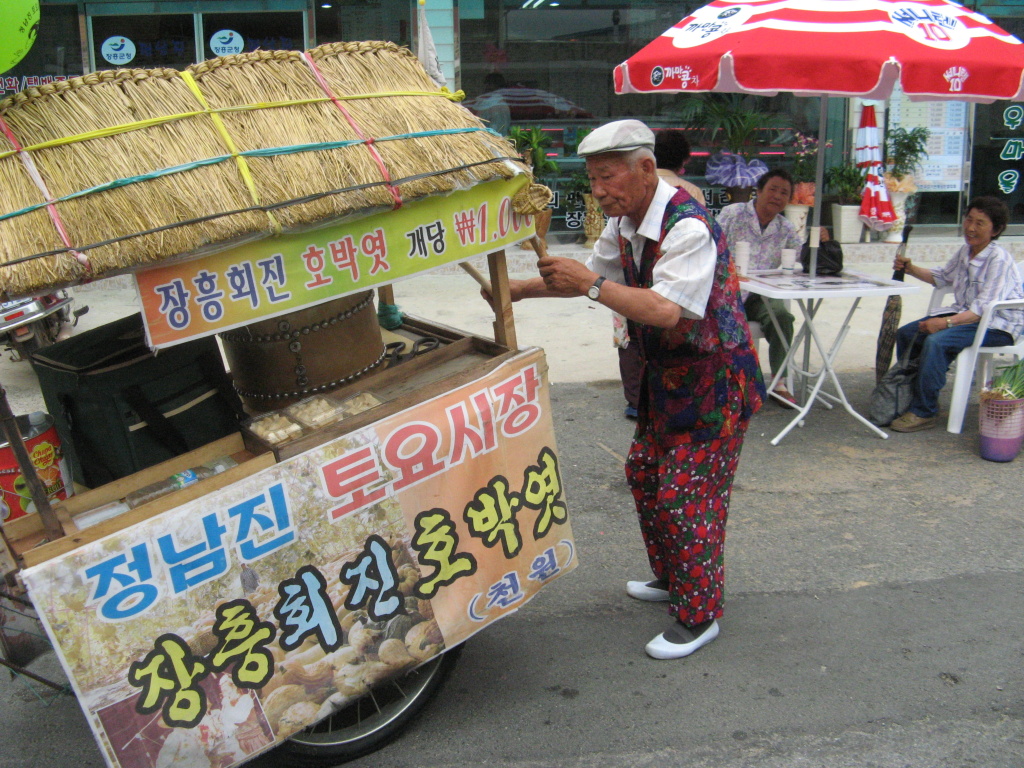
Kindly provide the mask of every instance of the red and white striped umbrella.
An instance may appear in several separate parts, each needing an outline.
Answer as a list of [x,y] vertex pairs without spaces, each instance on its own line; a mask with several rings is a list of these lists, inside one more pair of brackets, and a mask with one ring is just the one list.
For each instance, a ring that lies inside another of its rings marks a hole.
[[880,135],[874,105],[864,105],[862,109],[860,123],[856,133],[855,148],[855,164],[865,172],[865,182],[859,214],[860,220],[873,230],[883,231],[891,228],[897,218],[886,187],[883,180],[883,157]]
[[[825,137],[827,95],[887,99],[897,81],[911,100],[951,100],[987,102],[1004,99],[1024,101],[1024,44],[982,15],[945,0],[715,0],[686,17],[614,69],[616,93],[675,93],[730,92],[771,95],[784,91],[806,96],[822,96],[818,138]],[[815,205],[811,238],[813,271],[821,206]],[[816,188],[821,191],[825,158],[819,152],[816,173]]]
[[615,69],[615,85],[617,93],[686,92],[717,91],[773,95],[783,90],[803,95],[839,95],[878,99],[888,97],[897,79],[911,100],[947,99],[989,102],[1002,99],[1024,100],[1024,44],[982,15],[946,0],[742,0],[715,0],[679,22]]

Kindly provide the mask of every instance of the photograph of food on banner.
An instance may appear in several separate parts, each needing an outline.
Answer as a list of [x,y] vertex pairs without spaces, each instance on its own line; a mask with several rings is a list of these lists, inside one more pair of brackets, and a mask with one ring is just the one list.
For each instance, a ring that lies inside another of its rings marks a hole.
[[267,468],[233,484],[22,572],[110,765],[133,767],[178,764],[228,766],[253,756],[365,694],[373,683],[407,672],[527,603],[540,589],[577,566],[559,469],[542,351],[533,348],[459,388]]

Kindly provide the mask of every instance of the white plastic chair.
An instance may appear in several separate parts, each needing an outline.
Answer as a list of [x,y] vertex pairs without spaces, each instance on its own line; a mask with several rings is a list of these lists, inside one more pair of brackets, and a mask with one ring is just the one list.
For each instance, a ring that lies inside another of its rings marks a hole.
[[[992,315],[997,309],[1024,308],[1024,300],[1004,300],[994,302],[987,307],[981,319],[973,344],[961,351],[955,361],[954,383],[951,398],[947,428],[950,433],[960,433],[970,398],[976,365],[980,365],[979,386],[985,386],[993,377],[993,360],[996,355],[1010,355],[1016,361],[1024,357],[1024,335],[1016,339],[1014,345],[987,347],[981,344],[991,321]],[[940,307],[944,297],[952,292],[952,285],[933,289],[929,305],[929,312]],[[1024,275],[1024,261],[1018,265],[1018,269]]]

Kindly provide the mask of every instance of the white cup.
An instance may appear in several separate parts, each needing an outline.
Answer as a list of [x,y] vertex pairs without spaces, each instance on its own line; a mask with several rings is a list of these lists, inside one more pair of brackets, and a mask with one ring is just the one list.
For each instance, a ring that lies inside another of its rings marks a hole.
[[744,241],[735,244],[732,253],[734,261],[736,265],[737,273],[741,276],[746,276],[749,266],[750,244]]
[[796,249],[781,249],[781,267],[784,272],[791,273],[795,271],[796,255]]

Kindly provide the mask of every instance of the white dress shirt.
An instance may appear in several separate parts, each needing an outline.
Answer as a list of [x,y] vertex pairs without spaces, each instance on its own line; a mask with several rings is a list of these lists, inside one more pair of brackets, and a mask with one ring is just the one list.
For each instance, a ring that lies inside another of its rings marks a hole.
[[[694,319],[703,319],[714,278],[717,259],[717,247],[707,226],[697,219],[683,218],[670,229],[662,243],[662,258],[654,265],[652,290],[681,307],[684,316]],[[635,262],[639,268],[646,240],[659,241],[666,207],[677,190],[660,179],[654,197],[641,223],[637,226],[627,217],[611,217],[586,264],[588,268],[609,280],[622,284],[626,282],[621,263],[618,238],[620,234],[631,243]]]

